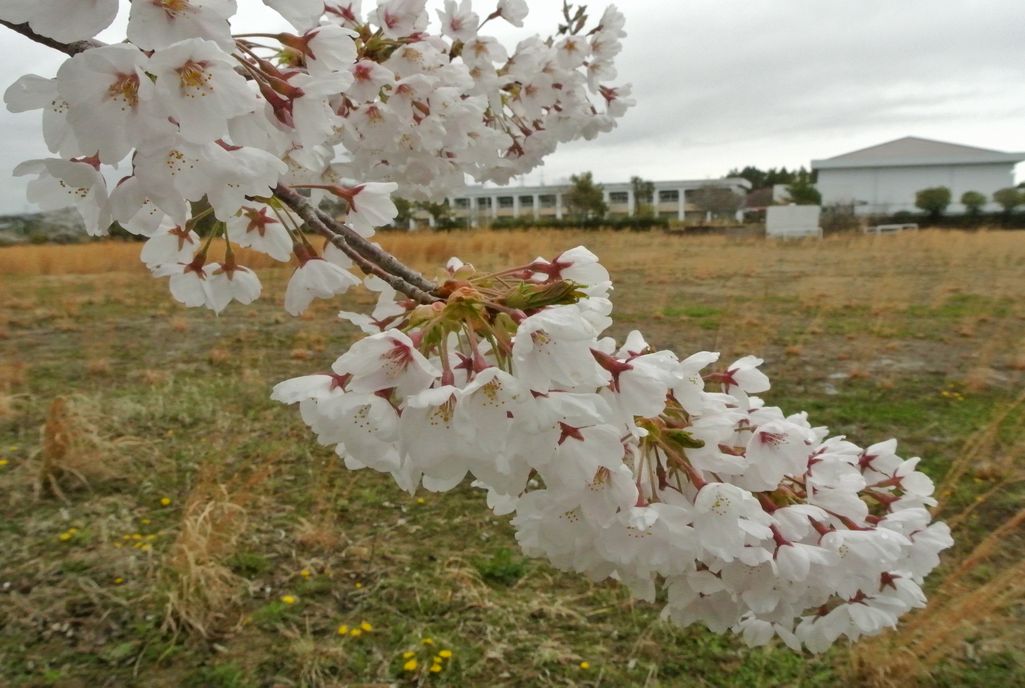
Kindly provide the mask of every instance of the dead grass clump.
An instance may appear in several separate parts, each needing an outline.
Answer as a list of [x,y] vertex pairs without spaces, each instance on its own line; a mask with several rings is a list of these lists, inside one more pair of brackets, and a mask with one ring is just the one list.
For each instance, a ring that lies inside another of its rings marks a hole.
[[332,682],[346,666],[348,656],[343,646],[337,642],[329,641],[319,641],[309,635],[301,635],[295,631],[287,630],[282,633],[291,639],[286,654],[294,665],[300,686],[323,686],[332,685]]
[[329,552],[337,548],[341,542],[341,538],[336,522],[327,518],[318,518],[315,522],[301,517],[295,533],[295,541],[302,547],[317,551]]
[[216,366],[226,364],[231,358],[231,352],[224,348],[216,347],[209,350],[208,355],[208,360],[210,364]]
[[248,507],[255,496],[254,487],[266,477],[264,473],[255,473],[244,480],[235,480],[228,484],[219,483],[212,468],[205,468],[184,503],[179,532],[167,555],[164,578],[166,586],[165,627],[175,632],[194,632],[205,638],[220,634],[241,624],[239,605],[247,588],[247,581],[233,572],[227,563],[237,550],[239,541],[248,526]]
[[294,348],[290,351],[289,355],[292,360],[303,361],[314,359],[314,353],[310,349],[298,347],[300,348]]
[[165,383],[169,379],[169,375],[165,370],[145,369],[139,373],[140,378],[149,385],[156,385]]
[[16,417],[18,414],[15,403],[15,397],[0,392],[0,420],[10,419]]
[[104,376],[109,375],[112,371],[112,367],[110,361],[104,358],[90,360],[86,364],[86,371],[89,375],[96,376]]
[[109,479],[119,474],[119,458],[116,451],[116,443],[101,436],[98,428],[97,417],[85,400],[61,396],[54,399],[50,406],[42,431],[41,449],[38,453],[40,464],[36,485],[37,494],[45,491],[66,501],[61,484],[70,477],[75,479],[80,486],[89,487],[92,481]]
[[24,362],[18,361],[5,361],[0,363],[0,391],[10,391],[17,387],[24,385],[27,379],[28,366]]
[[176,316],[169,319],[169,327],[175,332],[179,333],[183,333],[188,331],[190,327],[189,322],[186,318],[180,316]]

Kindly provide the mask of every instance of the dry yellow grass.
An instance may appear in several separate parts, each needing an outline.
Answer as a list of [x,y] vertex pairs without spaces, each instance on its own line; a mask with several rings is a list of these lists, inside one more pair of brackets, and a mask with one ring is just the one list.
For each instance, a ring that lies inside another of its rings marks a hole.
[[165,560],[165,578],[166,592],[165,625],[174,632],[187,631],[206,637],[221,633],[242,622],[237,607],[247,588],[246,581],[231,571],[227,564],[248,524],[248,509],[254,497],[254,486],[266,476],[259,473],[257,479],[235,480],[228,484],[219,483],[213,466],[204,466],[184,504],[178,534]]
[[[685,354],[704,348],[763,356],[776,385],[766,399],[790,411],[808,407],[813,419],[866,444],[895,434],[934,476],[946,475],[937,493],[959,545],[929,582],[930,608],[908,618],[898,633],[847,649],[796,662],[787,650],[750,651],[696,628],[683,631],[657,624],[657,610],[634,602],[617,586],[596,586],[532,563],[509,587],[484,582],[477,563],[516,546],[507,528],[482,509],[470,490],[419,501],[398,493],[386,478],[343,470],[333,453],[315,444],[295,415],[266,401],[270,382],[327,367],[356,334],[333,315],[373,303],[373,296],[354,290],[335,300],[315,303],[307,320],[290,319],[279,307],[289,268],[260,270],[266,296],[248,309],[233,306],[220,316],[172,303],[163,280],[149,279],[138,260],[138,243],[0,249],[0,329],[0,446],[17,445],[0,475],[0,498],[14,528],[0,531],[6,579],[24,591],[0,596],[0,627],[10,620],[13,642],[4,647],[24,685],[44,685],[43,668],[66,666],[68,681],[133,683],[132,671],[177,685],[217,685],[204,670],[230,661],[261,684],[271,664],[283,683],[302,679],[337,686],[403,680],[393,656],[427,632],[461,642],[466,662],[448,685],[533,685],[543,675],[554,685],[689,685],[836,686],[851,665],[851,685],[931,685],[980,685],[957,678],[980,667],[1013,681],[1025,674],[988,658],[1020,640],[1014,611],[1023,598],[1022,550],[1022,399],[1015,405],[1025,367],[1025,302],[1020,298],[1025,250],[1020,232],[939,232],[877,238],[854,236],[786,243],[660,234],[564,231],[388,234],[377,237],[390,250],[432,276],[451,254],[484,268],[518,264],[582,243],[597,251],[616,279],[617,336],[639,326],[653,343]],[[126,461],[123,483],[87,478],[92,490],[71,490],[83,482],[70,472],[53,471],[70,501],[30,501],[39,443],[60,455],[61,422],[41,444],[35,434],[53,397],[87,389],[89,402],[104,412],[99,434],[144,436],[153,456],[142,472]],[[338,640],[336,625],[366,617],[383,631],[359,644]],[[125,533],[155,535],[151,549],[115,548]],[[81,530],[70,542],[57,541],[55,522]],[[200,637],[185,643],[159,628],[164,613],[168,628]],[[115,654],[124,643],[135,643],[138,665]],[[69,626],[80,635],[66,640],[50,628]],[[597,669],[585,678],[576,667],[585,658]],[[285,592],[301,600],[286,608],[277,602]],[[82,653],[86,638],[97,638],[95,652]],[[156,507],[166,493],[174,503]]]
[[[704,280],[762,273],[780,258],[778,251],[768,251],[762,239],[734,239],[718,236],[679,236],[653,232],[645,233],[571,230],[559,231],[481,231],[467,232],[391,232],[379,234],[375,239],[402,259],[420,267],[439,268],[452,255],[496,265],[520,263],[539,255],[548,257],[577,244],[601,245],[603,262],[612,268],[680,266],[688,268],[687,276]],[[890,268],[915,262],[941,261],[948,267],[950,279],[935,296],[941,298],[961,291],[976,281],[980,257],[1001,264],[1021,258],[1021,240],[1017,232],[995,231],[962,232],[924,230],[914,234],[883,237],[839,235],[820,241],[797,242],[780,247],[827,266],[835,264],[838,247],[872,258],[875,268],[860,284],[843,284],[842,277],[824,270],[809,281],[805,299],[829,299],[842,285],[844,294],[856,288],[887,295],[880,303],[894,307],[916,302],[921,293],[906,292],[900,272]],[[0,275],[61,275],[127,272],[146,273],[138,258],[141,244],[133,242],[109,241],[72,245],[26,245],[0,249]],[[241,249],[240,262],[259,268],[278,264],[261,254]],[[210,260],[219,260],[222,248],[216,243],[211,249]]]

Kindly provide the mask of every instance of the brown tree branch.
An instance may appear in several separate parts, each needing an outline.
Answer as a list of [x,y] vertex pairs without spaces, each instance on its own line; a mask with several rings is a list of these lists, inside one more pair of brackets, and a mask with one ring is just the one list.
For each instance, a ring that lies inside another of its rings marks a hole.
[[364,273],[378,276],[399,292],[404,294],[421,303],[432,303],[438,299],[425,291],[407,282],[400,277],[387,271],[364,256],[349,244],[345,237],[329,228],[321,219],[318,212],[306,198],[284,185],[279,185],[274,195],[296,212],[311,229],[325,238],[334,246],[345,253]]
[[317,215],[326,226],[344,237],[357,250],[368,259],[379,265],[384,269],[391,273],[399,276],[406,281],[424,291],[432,292],[438,288],[437,284],[427,279],[423,275],[407,266],[393,256],[365,238],[349,226],[336,220],[323,211],[317,210]]
[[339,222],[325,213],[313,207],[305,197],[284,184],[278,184],[274,194],[295,210],[297,205],[303,205],[309,208],[322,225],[334,235],[342,237],[345,242],[367,260],[389,273],[396,276],[423,292],[432,292],[437,289],[438,285],[424,277],[419,273],[406,266],[393,256],[363,237],[351,227]]
[[42,35],[35,32],[30,28],[28,24],[16,24],[0,19],[0,24],[38,43],[65,53],[71,57],[92,48],[101,47],[106,44],[99,41],[93,40],[78,41],[70,43],[64,43]]

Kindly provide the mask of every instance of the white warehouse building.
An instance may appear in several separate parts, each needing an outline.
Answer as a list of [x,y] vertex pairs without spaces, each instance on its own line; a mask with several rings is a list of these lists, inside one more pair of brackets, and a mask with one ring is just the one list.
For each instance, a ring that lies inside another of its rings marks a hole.
[[[485,225],[499,218],[531,217],[536,219],[549,218],[562,219],[566,214],[563,196],[573,188],[568,183],[563,185],[490,187],[486,186],[469,186],[447,199],[453,218],[474,226]],[[688,193],[710,187],[725,188],[743,198],[750,189],[750,182],[742,178],[654,181],[653,211],[658,217],[681,221],[689,218],[696,219],[705,217],[705,212],[687,200]],[[611,217],[633,216],[638,208],[631,183],[602,183],[603,195]]]
[[902,211],[915,211],[915,193],[925,188],[942,186],[951,189],[952,200],[948,213],[961,213],[965,208],[959,203],[962,193],[969,191],[979,191],[991,201],[985,210],[997,210],[998,206],[992,203],[992,195],[997,190],[1015,185],[1015,165],[1025,160],[1025,152],[1010,153],[914,137],[907,137],[826,159],[812,160],[811,168],[818,173],[816,187],[822,195],[822,205],[854,204],[856,213],[864,215],[887,215]]

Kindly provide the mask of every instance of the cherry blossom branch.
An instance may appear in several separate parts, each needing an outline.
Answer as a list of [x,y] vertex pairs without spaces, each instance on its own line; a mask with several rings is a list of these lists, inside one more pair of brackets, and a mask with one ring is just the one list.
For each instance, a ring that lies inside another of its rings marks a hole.
[[[298,214],[311,229],[325,238],[334,246],[345,253],[364,273],[378,276],[393,288],[420,303],[430,303],[438,300],[426,291],[411,284],[365,257],[349,243],[348,237],[336,232],[323,221],[319,212],[301,195],[284,185],[279,185],[275,191],[276,196]],[[392,256],[392,261],[399,263]]]
[[[312,212],[322,226],[334,236],[340,237],[364,258],[388,273],[397,277],[422,292],[432,292],[438,288],[437,284],[425,278],[421,274],[405,265],[389,253],[369,241],[347,225],[337,221],[326,213],[314,208],[305,197],[284,184],[279,184],[275,190],[275,195],[299,213],[297,206],[304,206]],[[330,238],[332,237],[318,229],[318,233]],[[300,213],[300,217],[307,218]],[[429,301],[436,300],[430,297]]]
[[70,43],[66,43],[38,34],[31,29],[28,24],[16,24],[0,19],[0,24],[36,42],[51,48],[61,51],[70,56],[75,55],[95,47],[100,47],[106,44],[99,41],[93,40],[76,41]]

